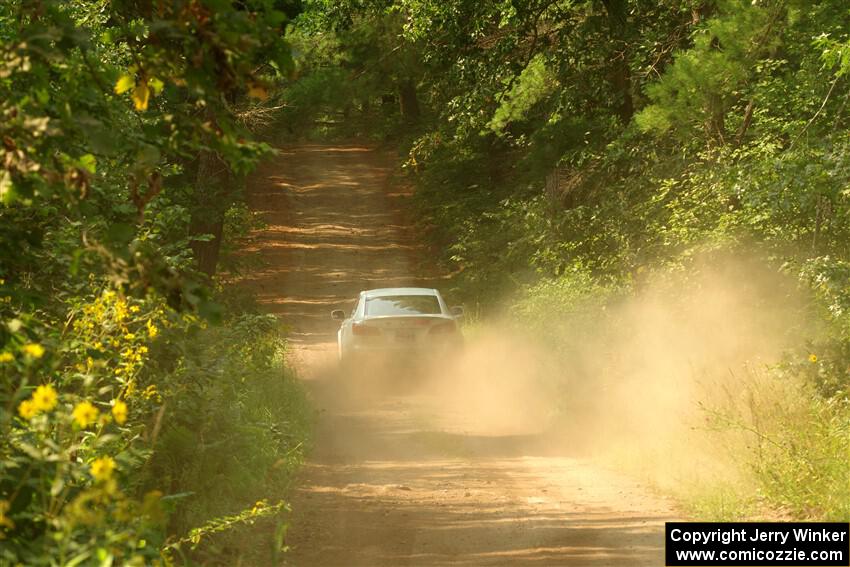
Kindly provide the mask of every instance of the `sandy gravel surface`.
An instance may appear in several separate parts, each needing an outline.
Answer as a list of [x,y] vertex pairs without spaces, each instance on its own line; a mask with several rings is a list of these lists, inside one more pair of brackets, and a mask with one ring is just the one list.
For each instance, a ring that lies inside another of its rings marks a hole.
[[391,388],[378,388],[339,374],[334,365],[336,324],[328,315],[333,308],[349,308],[359,290],[392,285],[440,285],[426,274],[427,252],[419,247],[410,221],[409,194],[390,185],[390,159],[376,151],[356,146],[307,145],[283,150],[254,177],[249,188],[249,203],[268,223],[248,252],[264,261],[247,279],[265,307],[287,323],[294,360],[319,411],[315,446],[293,497],[293,521],[288,537],[287,565],[306,566],[505,565],[663,565],[663,522],[676,516],[670,504],[625,477],[570,455],[561,442],[558,451],[540,431],[504,430],[476,422],[456,399],[449,404],[432,390],[410,386],[406,376],[390,376]]

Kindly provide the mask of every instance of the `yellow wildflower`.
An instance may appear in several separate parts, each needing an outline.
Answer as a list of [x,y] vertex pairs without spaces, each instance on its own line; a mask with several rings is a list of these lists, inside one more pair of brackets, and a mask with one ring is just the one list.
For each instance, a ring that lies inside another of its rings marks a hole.
[[112,413],[115,420],[118,424],[123,424],[126,422],[128,410],[127,405],[124,401],[120,400],[114,400],[112,408]]
[[44,347],[39,344],[35,343],[30,343],[23,346],[22,349],[24,353],[33,358],[37,359],[43,356],[45,351]]
[[[7,529],[13,529],[15,526],[14,522],[5,515],[9,510],[11,506],[10,502],[7,500],[0,500],[0,529],[4,530]],[[4,537],[1,530],[0,532],[0,540]]]
[[77,424],[82,428],[86,428],[89,425],[97,420],[100,411],[92,404],[88,401],[84,401],[77,404],[73,410],[72,415]]
[[28,399],[21,402],[18,408],[18,413],[23,419],[30,420],[38,413],[38,409],[35,404],[32,400]]
[[818,360],[818,358],[816,354],[812,353],[808,356],[808,360],[812,363],[816,363]]
[[122,300],[120,300],[115,303],[114,314],[115,320],[119,322],[123,321],[127,316],[127,304]]
[[149,400],[154,399],[160,400],[160,395],[157,389],[156,385],[149,385],[142,394],[144,398]]
[[57,393],[51,385],[42,385],[37,388],[33,394],[32,399],[35,406],[39,411],[50,411],[57,405]]
[[156,325],[151,321],[153,320],[148,320],[146,325],[148,333],[149,338],[155,338],[158,334],[159,330]]
[[127,333],[124,337],[124,339],[130,341],[130,340],[134,340],[136,338],[135,334],[131,333]]
[[105,456],[94,460],[90,466],[90,473],[97,481],[104,481],[110,478],[115,468],[115,462],[110,456]]
[[13,361],[14,359],[14,355],[8,352],[4,352],[0,353],[0,363],[4,363]]
[[140,310],[139,306],[135,305],[134,305],[130,307],[129,310],[132,313],[138,313]]

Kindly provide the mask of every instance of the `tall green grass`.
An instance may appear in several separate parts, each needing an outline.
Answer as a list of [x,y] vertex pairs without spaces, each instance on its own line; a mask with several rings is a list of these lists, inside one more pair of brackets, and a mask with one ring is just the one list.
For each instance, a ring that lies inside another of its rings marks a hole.
[[[191,333],[166,341],[156,357],[158,367],[150,371],[166,374],[170,390],[162,393],[167,402],[161,415],[162,427],[145,470],[146,483],[153,487],[166,487],[174,503],[168,526],[171,542],[182,542],[171,550],[171,556],[198,561],[208,565],[229,565],[239,560],[266,562],[282,547],[269,539],[285,525],[286,505],[276,506],[285,500],[293,475],[301,462],[308,443],[311,423],[309,406],[303,388],[285,362],[285,344],[277,319],[271,315],[257,314],[243,305],[228,307],[231,314],[221,325],[196,327]],[[259,529],[252,525],[258,520],[279,527]]]

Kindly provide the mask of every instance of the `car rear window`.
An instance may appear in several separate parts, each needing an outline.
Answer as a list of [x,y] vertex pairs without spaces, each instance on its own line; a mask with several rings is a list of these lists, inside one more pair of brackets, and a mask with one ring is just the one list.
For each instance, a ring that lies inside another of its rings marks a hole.
[[386,296],[367,298],[365,306],[365,314],[369,316],[417,315],[418,314],[440,314],[442,311],[437,297],[433,295],[401,295],[397,296]]

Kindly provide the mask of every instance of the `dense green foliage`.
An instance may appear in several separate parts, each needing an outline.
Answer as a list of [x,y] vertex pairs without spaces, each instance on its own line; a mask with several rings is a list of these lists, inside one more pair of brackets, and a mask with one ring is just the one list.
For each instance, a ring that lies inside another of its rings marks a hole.
[[[805,316],[819,323],[770,376],[799,382],[800,407],[772,410],[774,451],[761,452],[754,465],[772,502],[798,516],[848,518],[848,402],[850,357],[850,107],[850,11],[842,0],[813,3],[800,0],[694,0],[462,1],[400,0],[335,2],[309,1],[291,36],[303,46],[295,62],[300,78],[282,95],[300,99],[302,115],[326,124],[341,120],[345,134],[357,123],[365,135],[393,135],[405,149],[403,161],[416,186],[424,224],[454,276],[455,292],[486,310],[514,294],[527,315],[554,319],[586,300],[600,309],[599,289],[616,291],[614,297],[636,293],[647,275],[690,273],[697,282],[695,259],[717,251],[754,253],[775,271],[793,278],[808,299]],[[818,479],[816,494],[801,494],[802,475]],[[304,97],[319,91],[336,96]],[[789,434],[792,422],[802,433]]]
[[306,434],[306,405],[293,379],[284,372],[277,326],[214,282],[223,239],[237,230],[239,182],[268,148],[252,139],[248,126],[262,109],[269,88],[290,69],[290,50],[282,35],[291,5],[270,0],[240,2],[185,0],[175,2],[14,0],[0,4],[0,383],[0,563],[28,565],[92,565],[168,563],[209,551],[227,565],[231,548],[218,532],[281,511],[282,488],[299,459]]
[[[850,367],[850,95],[850,13],[844,1],[760,0],[306,1],[294,25],[284,29],[302,6],[280,0],[178,0],[174,2],[15,0],[0,3],[0,536],[0,562],[15,564],[137,564],[202,559],[226,563],[237,545],[224,530],[282,510],[281,489],[298,460],[306,433],[305,401],[283,368],[276,326],[215,283],[229,233],[243,223],[239,197],[243,177],[269,148],[250,132],[280,106],[281,130],[390,137],[405,149],[404,165],[415,185],[425,228],[441,250],[458,294],[486,309],[497,298],[514,297],[513,310],[543,329],[561,357],[575,357],[560,319],[585,318],[606,336],[619,322],[599,314],[640,289],[648,275],[688,285],[671,274],[694,274],[706,253],[752,251],[775,272],[782,272],[804,290],[806,316],[819,324],[767,374],[755,373],[741,389],[758,403],[746,413],[716,413],[728,426],[752,429],[769,444],[747,458],[769,503],[796,517],[846,518]],[[284,526],[274,530],[277,549]]]

